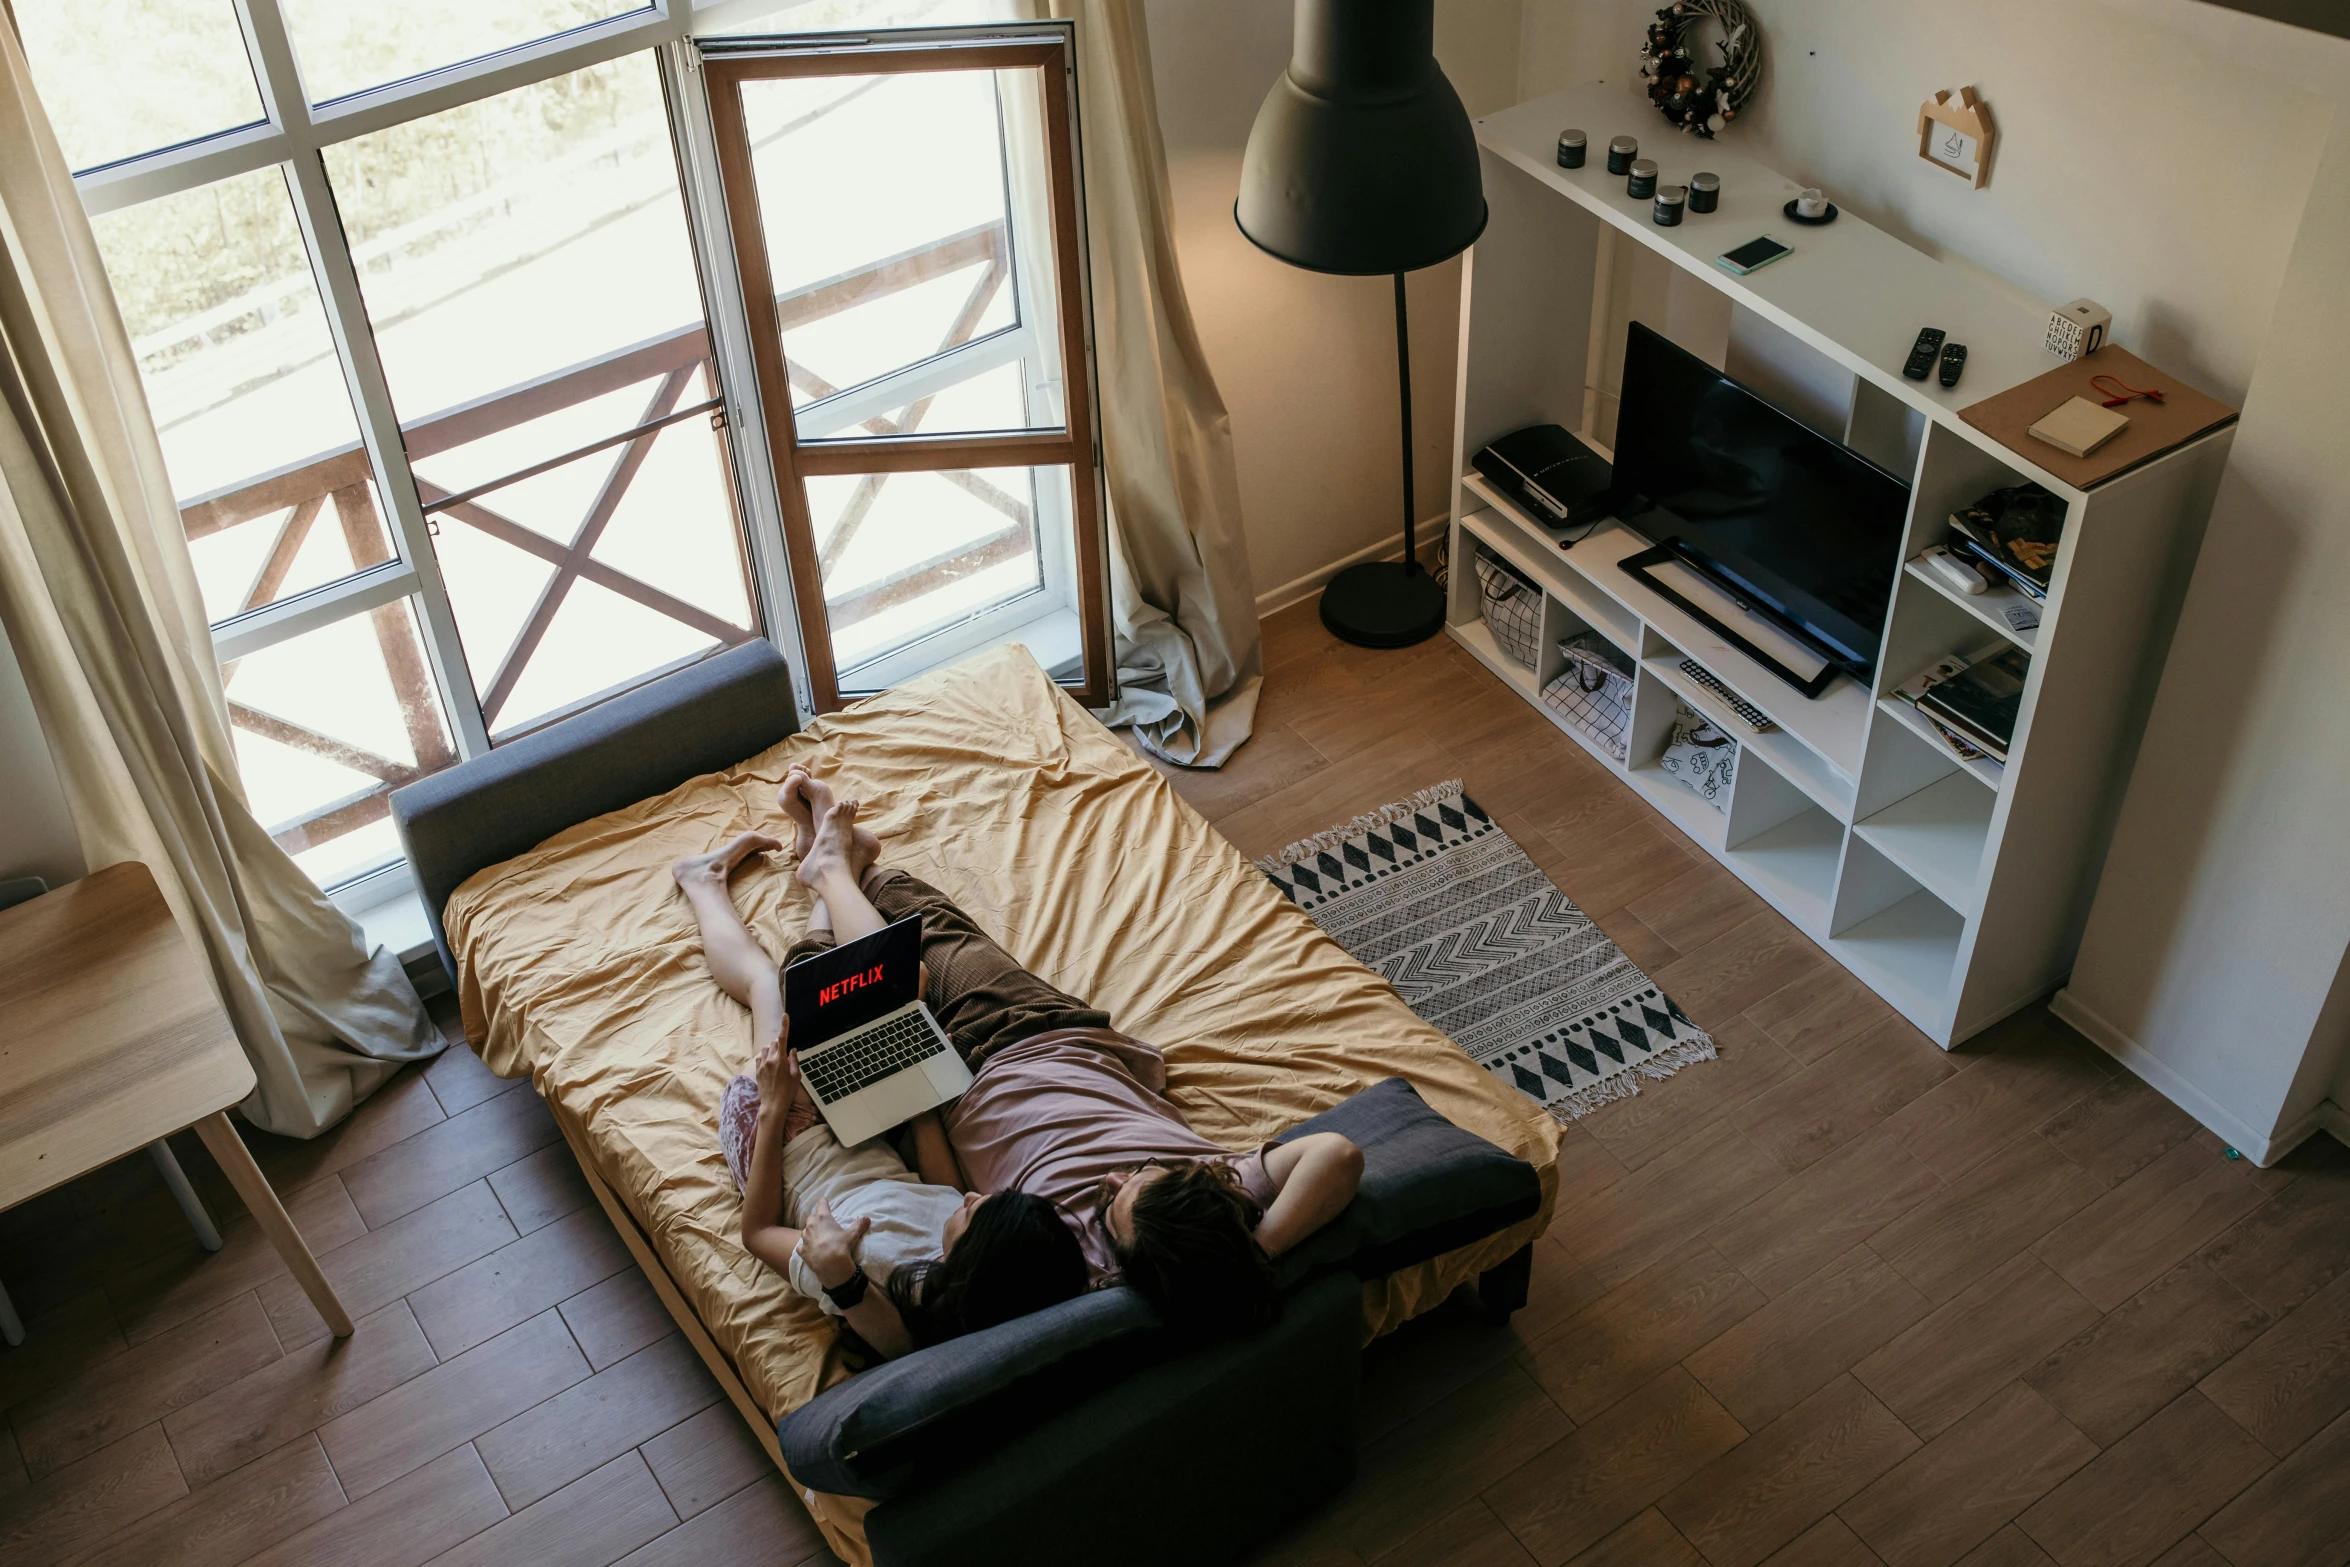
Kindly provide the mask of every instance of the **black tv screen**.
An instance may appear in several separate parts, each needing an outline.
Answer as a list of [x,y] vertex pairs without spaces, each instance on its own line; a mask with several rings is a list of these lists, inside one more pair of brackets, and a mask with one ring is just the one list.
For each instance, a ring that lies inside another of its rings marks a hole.
[[1630,324],[1612,479],[1620,494],[1639,497],[1618,514],[1653,543],[1680,538],[1761,604],[1809,634],[1859,679],[1872,673],[1897,576],[1910,486],[1834,440],[1821,435],[1638,321]]

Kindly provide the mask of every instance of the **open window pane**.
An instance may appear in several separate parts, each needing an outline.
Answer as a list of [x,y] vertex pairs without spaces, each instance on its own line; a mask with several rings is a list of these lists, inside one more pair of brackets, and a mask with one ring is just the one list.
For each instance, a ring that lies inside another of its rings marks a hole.
[[259,122],[264,112],[231,0],[11,0],[28,65],[69,167],[79,171]]
[[400,856],[388,813],[389,791],[454,761],[451,741],[409,600],[399,600],[287,640],[222,667],[242,781],[253,813],[321,886],[330,887]]
[[[488,728],[500,736],[755,630],[724,449],[706,408],[715,395],[700,294],[655,65],[645,54],[569,74],[341,144],[325,154],[422,502],[437,522],[437,552]],[[649,545],[638,536],[650,511],[666,538]],[[632,567],[610,565],[610,553],[633,539]]]
[[[789,77],[743,83],[742,103],[793,403],[801,439],[1059,428],[1065,420],[1056,328],[1051,220],[1034,71],[959,70],[863,76]],[[942,399],[940,392],[1011,365],[1010,400]],[[900,414],[884,426],[869,422],[886,408]]]
[[1016,468],[817,477],[805,481],[820,558],[834,660],[844,689],[869,689],[858,673],[901,648],[930,639],[1042,593],[1046,579],[1038,519],[1040,500],[1061,518],[1067,517],[1067,470]]
[[322,306],[280,170],[271,167],[96,218],[92,224],[137,357],[211,621],[217,622],[394,558]]
[[624,0],[364,0],[279,0],[299,61],[306,93],[313,102],[326,102],[548,38],[588,24],[647,8]]

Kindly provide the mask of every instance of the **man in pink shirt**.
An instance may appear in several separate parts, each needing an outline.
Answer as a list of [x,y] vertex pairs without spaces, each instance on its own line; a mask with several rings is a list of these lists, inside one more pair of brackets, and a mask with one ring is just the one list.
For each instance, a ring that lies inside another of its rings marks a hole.
[[943,894],[908,874],[877,866],[878,840],[856,826],[857,804],[796,768],[779,789],[779,803],[798,829],[798,878],[817,895],[807,932],[783,965],[915,913],[923,920],[924,1000],[975,1074],[973,1085],[931,1125],[916,1124],[918,1141],[943,1137],[969,1190],[1020,1191],[1051,1200],[1076,1229],[1096,1286],[1123,1279],[1150,1299],[1172,1326],[1203,1333],[1255,1331],[1278,1310],[1272,1262],[1346,1208],[1362,1176],[1362,1152],[1344,1136],[1324,1132],[1244,1153],[1224,1148],[1195,1133],[1165,1094],[1165,1064],[1157,1048],[1113,1030],[1109,1017],[1023,969]]

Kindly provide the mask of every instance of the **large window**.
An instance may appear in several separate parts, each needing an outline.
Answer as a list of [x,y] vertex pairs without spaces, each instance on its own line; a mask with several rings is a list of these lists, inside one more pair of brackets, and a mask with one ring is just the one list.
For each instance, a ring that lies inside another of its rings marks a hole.
[[[821,708],[996,635],[1027,635],[1078,594],[1070,520],[1093,507],[1090,466],[1068,460],[1090,409],[1070,410],[1064,255],[1040,128],[1052,113],[1031,71],[762,81],[748,105],[760,179],[794,215],[765,238],[778,263],[770,311],[745,294],[694,35],[923,27],[1008,20],[1029,0],[10,0],[34,76],[88,209],[141,371],[210,622],[250,805],[316,881],[353,899],[404,885],[386,798],[398,786],[770,628],[816,668],[803,692]],[[906,466],[853,458],[777,473],[757,424],[763,408],[814,448],[920,435],[959,441],[957,462]],[[762,395],[754,318],[782,325],[790,390]]]

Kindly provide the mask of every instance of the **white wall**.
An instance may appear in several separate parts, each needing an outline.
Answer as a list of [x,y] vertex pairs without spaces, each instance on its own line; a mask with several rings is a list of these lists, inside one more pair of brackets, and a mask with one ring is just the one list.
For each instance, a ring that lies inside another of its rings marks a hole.
[[[1212,370],[1232,416],[1244,519],[1260,603],[1291,597],[1343,560],[1400,536],[1401,512],[1392,283],[1387,279],[1330,277],[1290,268],[1250,246],[1232,221],[1241,154],[1257,108],[1287,62],[1293,14],[1280,0],[1150,0],[1146,7],[1182,270]],[[1414,274],[1410,281],[1417,510],[1424,521],[1447,509],[1458,309],[1458,262]],[[1516,102],[1520,0],[1437,0],[1437,53],[1472,116]]]
[[79,848],[55,775],[49,751],[13,651],[5,635],[0,635],[0,880],[36,874],[55,886],[80,877],[83,868]]
[[[2245,410],[2070,990],[2109,1049],[2242,1147],[2305,1128],[2327,1093],[2350,1105],[2350,846],[2339,781],[2350,776],[2350,630],[2350,468],[2341,460],[2341,366],[2350,363],[2350,116],[2340,112],[2350,44],[2182,0],[1982,0],[1947,8],[1915,0],[1769,0],[1761,12],[1770,73],[1753,113],[1733,131],[1759,156],[1914,243],[2043,302],[2088,295],[2115,310],[2117,342]],[[1671,134],[1633,92],[1632,56],[1654,6],[1637,0],[1525,0],[1523,96],[1598,78],[1625,84],[1625,122],[1587,131]],[[1976,85],[2001,130],[1989,186],[1976,192],[1914,157],[1915,107],[1936,88]]]

